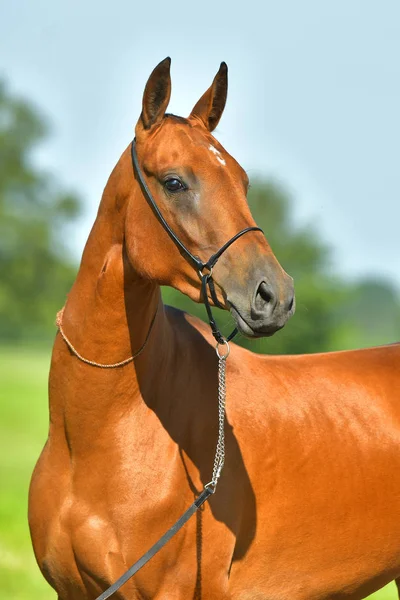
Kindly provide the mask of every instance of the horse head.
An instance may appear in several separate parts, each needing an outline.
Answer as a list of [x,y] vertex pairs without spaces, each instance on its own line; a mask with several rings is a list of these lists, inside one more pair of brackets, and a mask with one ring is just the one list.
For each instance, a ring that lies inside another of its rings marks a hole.
[[[240,231],[255,226],[246,198],[249,182],[246,172],[212,135],[224,110],[227,94],[227,66],[223,62],[210,87],[196,104],[187,119],[166,113],[171,91],[170,62],[168,57],[154,69],[149,78],[144,91],[142,111],[136,127],[136,147],[137,159],[147,187],[169,227],[189,251],[204,262]],[[240,332],[249,337],[269,336],[282,327],[294,311],[294,294],[293,281],[279,264],[262,232],[254,230],[240,237],[223,252],[213,270],[213,279],[217,300],[225,309],[230,310]],[[153,213],[141,186],[135,185],[128,205],[125,228],[125,242],[129,260],[145,278],[176,288],[198,302],[202,300],[199,274]]]

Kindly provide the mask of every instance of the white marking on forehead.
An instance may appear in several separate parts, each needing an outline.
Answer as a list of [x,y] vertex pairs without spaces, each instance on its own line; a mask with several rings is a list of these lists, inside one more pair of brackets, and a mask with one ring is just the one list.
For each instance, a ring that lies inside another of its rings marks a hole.
[[226,166],[226,162],[225,161],[222,157],[220,151],[210,144],[209,146],[209,150],[215,155],[217,159],[222,165]]

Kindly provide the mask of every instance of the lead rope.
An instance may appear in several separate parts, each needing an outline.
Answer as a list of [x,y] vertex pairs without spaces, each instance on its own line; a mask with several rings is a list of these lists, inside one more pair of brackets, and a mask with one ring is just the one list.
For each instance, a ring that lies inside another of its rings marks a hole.
[[[226,397],[226,362],[230,352],[229,342],[226,339],[222,342],[218,342],[216,346],[216,352],[218,359],[218,436],[214,461],[212,477],[211,481],[205,485],[203,490],[193,503],[168,531],[136,562],[113,584],[95,599],[97,600],[107,600],[117,591],[151,559],[170,540],[210,497],[215,491],[224,465],[225,457],[225,419]],[[224,351],[220,350],[224,345]]]

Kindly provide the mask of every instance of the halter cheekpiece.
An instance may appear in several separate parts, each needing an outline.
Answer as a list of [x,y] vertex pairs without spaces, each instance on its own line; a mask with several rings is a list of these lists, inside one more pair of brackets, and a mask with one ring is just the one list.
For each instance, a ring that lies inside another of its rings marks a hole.
[[136,177],[146,198],[158,220],[183,255],[199,274],[201,281],[201,287],[202,299],[206,308],[209,323],[213,336],[218,343],[222,344],[226,341],[230,341],[238,332],[236,327],[226,339],[220,331],[216,322],[213,316],[211,307],[208,297],[208,290],[215,306],[220,308],[224,308],[218,300],[216,293],[212,275],[212,271],[218,260],[225,251],[237,240],[246,233],[253,231],[260,231],[263,233],[262,229],[256,226],[248,227],[240,231],[231,238],[205,262],[191,252],[177,236],[166,221],[152,195],[150,190],[144,178],[142,171],[140,167],[136,150],[136,139],[133,139],[131,147],[131,152],[133,168]]

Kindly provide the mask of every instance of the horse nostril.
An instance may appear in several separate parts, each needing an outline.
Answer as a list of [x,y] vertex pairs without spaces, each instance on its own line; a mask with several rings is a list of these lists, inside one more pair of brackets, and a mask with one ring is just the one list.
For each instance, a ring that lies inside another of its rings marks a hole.
[[258,309],[261,310],[267,308],[271,311],[273,310],[276,304],[276,298],[274,293],[267,283],[263,281],[260,284],[257,290],[256,297],[256,304]]
[[269,303],[273,301],[273,296],[272,292],[268,289],[266,282],[262,282],[259,287],[257,292],[266,303]]

